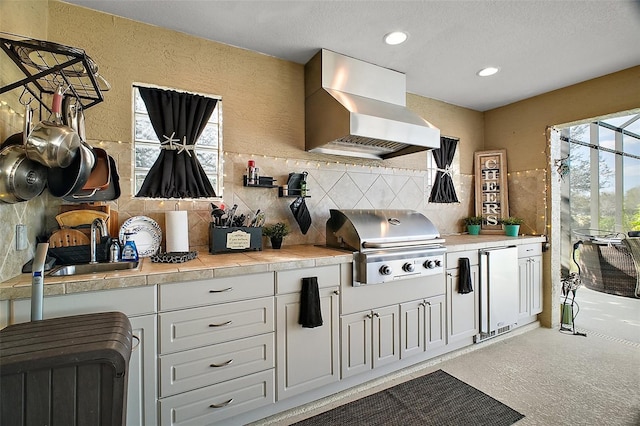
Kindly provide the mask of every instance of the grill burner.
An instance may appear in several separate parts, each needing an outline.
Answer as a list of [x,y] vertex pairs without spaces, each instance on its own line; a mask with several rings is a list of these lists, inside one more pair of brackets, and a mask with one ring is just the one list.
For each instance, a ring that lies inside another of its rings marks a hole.
[[329,247],[354,250],[354,286],[383,283],[403,279],[444,274],[444,255],[446,249],[435,226],[423,214],[410,210],[332,210],[326,225],[326,240]]

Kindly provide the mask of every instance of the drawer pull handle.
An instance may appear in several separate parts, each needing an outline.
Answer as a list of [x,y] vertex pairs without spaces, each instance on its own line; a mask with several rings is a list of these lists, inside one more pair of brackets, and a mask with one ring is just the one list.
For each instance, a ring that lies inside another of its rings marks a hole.
[[228,365],[232,363],[233,361],[233,359],[231,359],[225,362],[220,364],[216,364],[214,363],[210,364],[210,367],[223,367]]
[[222,408],[228,405],[233,402],[233,398],[230,399],[220,404],[212,404],[208,407],[213,408]]
[[220,290],[209,290],[209,293],[220,293],[230,291],[234,288],[231,287]]
[[232,323],[232,321],[230,320],[220,324],[209,324],[209,327],[219,327],[228,325]]

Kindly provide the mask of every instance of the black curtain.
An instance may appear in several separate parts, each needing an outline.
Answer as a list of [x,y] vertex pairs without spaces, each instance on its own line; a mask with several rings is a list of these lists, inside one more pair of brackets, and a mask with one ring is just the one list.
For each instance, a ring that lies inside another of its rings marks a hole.
[[204,129],[216,105],[217,100],[198,95],[154,88],[137,87],[146,106],[151,123],[163,149],[145,179],[136,197],[169,198],[192,198],[215,197],[215,192],[195,154],[194,145]]
[[434,149],[432,153],[438,169],[428,202],[437,203],[453,203],[458,201],[451,174],[450,167],[453,161],[458,140],[445,137],[441,137],[439,149]]

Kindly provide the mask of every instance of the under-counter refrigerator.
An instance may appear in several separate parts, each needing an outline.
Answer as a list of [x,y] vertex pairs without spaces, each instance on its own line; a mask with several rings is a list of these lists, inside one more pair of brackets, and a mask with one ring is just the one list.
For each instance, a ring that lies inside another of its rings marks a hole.
[[517,322],[518,312],[518,255],[517,246],[480,250],[480,334],[490,334],[504,327],[511,326]]

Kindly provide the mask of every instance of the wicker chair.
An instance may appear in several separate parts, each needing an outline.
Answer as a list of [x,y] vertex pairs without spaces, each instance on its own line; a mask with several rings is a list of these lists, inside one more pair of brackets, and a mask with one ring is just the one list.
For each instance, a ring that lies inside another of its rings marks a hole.
[[583,241],[579,248],[579,257],[578,261],[581,271],[581,279],[583,284],[590,289],[611,294],[628,297],[640,297],[640,238],[630,238],[622,238],[620,242],[607,244],[593,240],[589,241]]

